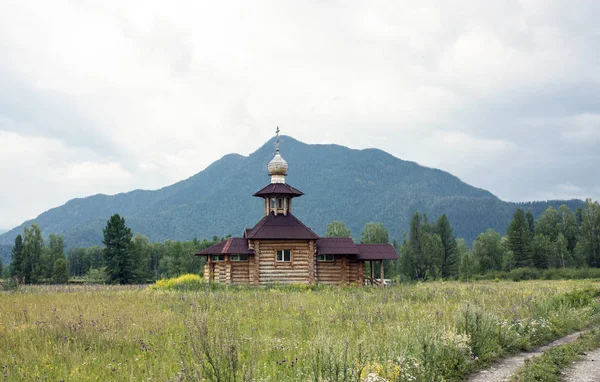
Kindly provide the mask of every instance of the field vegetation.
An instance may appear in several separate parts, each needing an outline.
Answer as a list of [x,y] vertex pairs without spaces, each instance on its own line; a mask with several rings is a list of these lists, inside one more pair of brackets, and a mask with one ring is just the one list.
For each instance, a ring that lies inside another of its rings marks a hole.
[[384,288],[307,286],[236,287],[199,283],[196,277],[184,277],[176,281],[163,281],[153,287],[88,285],[66,286],[23,286],[16,292],[0,292],[0,378],[19,380],[79,381],[84,380],[142,380],[175,381],[204,379],[211,381],[265,380],[276,381],[387,381],[456,380],[502,356],[532,347],[587,325],[595,320],[598,306],[595,300],[600,283],[588,280],[569,281],[479,282],[430,282]]

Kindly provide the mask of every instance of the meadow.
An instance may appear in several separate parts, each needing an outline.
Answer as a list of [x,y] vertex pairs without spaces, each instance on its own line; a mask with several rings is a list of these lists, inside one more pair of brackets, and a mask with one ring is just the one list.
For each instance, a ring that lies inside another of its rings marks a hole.
[[545,342],[595,322],[599,309],[595,299],[600,289],[598,281],[570,281],[478,282],[474,283],[440,282],[392,286],[386,288],[301,286],[277,287],[229,287],[199,283],[188,291],[166,282],[156,287],[86,285],[70,286],[26,286],[15,292],[0,292],[0,380],[38,380],[61,381],[110,380],[180,381],[205,379],[211,381],[388,381],[457,380],[501,357]]

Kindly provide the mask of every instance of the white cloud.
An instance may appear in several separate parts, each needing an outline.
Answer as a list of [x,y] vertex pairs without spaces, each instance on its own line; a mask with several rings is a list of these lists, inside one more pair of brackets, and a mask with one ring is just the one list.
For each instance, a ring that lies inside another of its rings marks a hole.
[[129,173],[117,162],[104,163],[98,155],[89,150],[68,147],[58,139],[22,135],[0,130],[0,173],[4,180],[0,192],[1,207],[0,212],[0,225],[7,228],[15,226],[27,219],[33,218],[48,208],[62,204],[74,197],[81,197],[97,193],[106,193],[111,194],[130,190],[135,185]]
[[[248,155],[272,136],[274,127],[280,125],[284,133],[310,143],[338,143],[357,148],[379,147],[399,157],[451,171],[463,179],[509,199],[531,198],[530,183],[556,196],[573,194],[555,185],[570,182],[597,199],[597,185],[582,174],[600,161],[593,148],[597,144],[600,86],[600,35],[597,21],[600,5],[590,1],[576,7],[556,1],[532,2],[423,1],[419,2],[264,2],[227,1],[212,3],[189,1],[77,2],[59,1],[8,2],[0,5],[0,87],[0,126],[3,163],[20,163],[19,170],[30,178],[3,193],[0,210],[11,226],[75,196],[140,188],[158,188],[192,175],[230,151]],[[23,211],[10,207],[21,194],[37,200]],[[15,175],[13,166],[0,164],[2,179]],[[42,183],[54,186],[60,179],[61,191],[40,192]],[[19,140],[20,146],[10,146],[9,140]]]

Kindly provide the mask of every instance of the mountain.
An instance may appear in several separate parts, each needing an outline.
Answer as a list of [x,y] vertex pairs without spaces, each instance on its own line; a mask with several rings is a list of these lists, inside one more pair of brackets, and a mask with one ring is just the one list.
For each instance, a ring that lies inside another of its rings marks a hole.
[[[457,235],[471,241],[480,233],[491,227],[504,234],[516,208],[530,209],[537,217],[550,205],[556,208],[565,203],[573,210],[584,204],[580,200],[518,203],[505,202],[485,190],[468,185],[449,173],[402,160],[378,149],[356,150],[336,145],[310,145],[283,135],[281,139],[282,155],[291,167],[286,181],[306,194],[294,200],[294,214],[319,234],[324,234],[328,223],[334,220],[343,220],[351,230],[354,237],[360,237],[361,229],[367,221],[382,222],[388,228],[391,237],[399,240],[408,229],[410,220],[415,211],[426,213],[432,221],[443,213],[447,214]],[[214,236],[242,235],[244,228],[251,227],[262,217],[264,203],[251,195],[270,182],[265,166],[274,155],[274,143],[273,139],[247,157],[235,154],[227,155],[192,177],[158,190],[137,190],[112,196],[100,194],[84,198],[74,199],[59,207],[46,211],[35,219],[45,235],[55,233],[64,235],[66,245],[70,247],[101,244],[103,228],[111,214],[118,213],[125,217],[132,230],[148,236],[152,241],[201,239]],[[11,245],[16,235],[33,220],[0,235],[0,244]]]

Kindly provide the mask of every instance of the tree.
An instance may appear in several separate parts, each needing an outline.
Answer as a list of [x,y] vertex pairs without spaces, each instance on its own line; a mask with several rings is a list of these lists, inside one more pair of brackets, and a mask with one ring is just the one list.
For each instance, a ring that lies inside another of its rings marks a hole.
[[362,231],[360,243],[363,244],[385,244],[389,243],[389,236],[388,232],[385,228],[382,223],[376,223],[370,222],[366,223]]
[[443,253],[442,251],[441,266],[441,274],[443,278],[456,277],[458,274],[459,261],[458,256],[456,239],[454,235],[453,230],[447,217],[444,213],[437,221],[434,227],[434,232],[441,238]]
[[525,216],[527,224],[528,229],[532,237],[534,235],[535,227],[535,219],[532,212],[529,209],[525,214]]
[[19,233],[15,239],[15,243],[12,249],[11,256],[11,262],[9,267],[10,271],[10,277],[16,277],[21,278],[24,276],[22,266],[23,268],[23,241],[22,237]]
[[52,278],[55,283],[64,284],[68,283],[69,277],[69,268],[67,260],[63,258],[58,258],[55,262],[53,266],[53,273]]
[[176,242],[168,241],[165,243],[167,246],[167,254],[169,259],[168,266],[168,273],[170,277],[177,277],[183,273],[183,248],[182,243],[177,241]]
[[540,234],[546,236],[551,242],[555,241],[558,235],[559,231],[559,218],[557,213],[555,209],[550,206],[540,217],[537,224],[536,229],[536,234]]
[[534,266],[539,269],[544,269],[548,267],[549,258],[555,258],[555,245],[549,236],[541,234],[536,234],[533,239],[532,244],[532,261]]
[[479,235],[473,244],[473,254],[479,266],[479,270],[482,274],[490,271],[499,270],[502,268],[502,261],[505,254],[505,250],[501,243],[501,238],[499,234],[492,229],[488,229],[486,232]]
[[133,239],[131,243],[131,255],[133,259],[133,263],[135,264],[135,278],[140,281],[143,281],[151,278],[150,270],[151,254],[151,245],[148,238],[140,234],[136,234]]
[[401,266],[404,273],[412,279],[419,281],[437,277],[440,271],[443,253],[443,246],[442,241],[439,235],[431,233],[431,227],[428,223],[424,215],[421,223],[421,216],[417,211],[411,220],[409,239],[404,238],[401,250]]
[[332,221],[327,227],[327,231],[326,236],[329,237],[351,237],[351,233],[350,229],[346,228],[344,222],[342,221]]
[[564,204],[560,206],[558,213],[559,227],[560,232],[564,237],[567,241],[567,250],[572,254],[574,250],[577,243],[578,227],[575,217],[571,210]]
[[46,252],[47,260],[46,259],[47,264],[46,277],[49,278],[53,277],[54,273],[53,271],[53,267],[57,259],[66,259],[64,251],[64,238],[60,235],[50,234],[49,239],[48,247]]
[[131,229],[126,226],[125,219],[116,214],[107,221],[107,225],[103,230],[104,238],[103,242],[105,246],[104,250],[105,264],[106,262],[107,281],[110,283],[129,284],[135,281],[135,266],[131,254],[131,242],[132,236]]
[[552,252],[552,257],[549,257],[549,266],[557,268],[564,268],[568,266],[572,266],[571,254],[568,248],[568,241],[562,233],[559,233],[557,239],[554,243],[554,248]]
[[22,258],[23,260],[21,265],[22,273],[26,283],[35,283],[40,281],[43,277],[43,265],[41,262],[41,258],[44,247],[44,244],[40,228],[36,224],[32,224],[31,227],[25,227],[24,232]]
[[531,253],[531,232],[523,211],[519,208],[515,213],[507,231],[508,243],[508,248],[514,253],[515,259],[516,267],[528,267],[533,265]]
[[502,270],[509,272],[515,268],[516,266],[516,262],[514,253],[510,250],[507,250],[504,255],[502,261]]
[[588,265],[592,267],[600,267],[600,206],[598,202],[594,202],[590,199],[586,199],[586,206],[582,213],[581,232],[581,249],[580,249],[587,259]]
[[478,265],[475,257],[468,247],[464,239],[461,238],[457,240],[457,252],[460,260],[459,273],[461,279],[464,280],[469,281],[476,272],[478,268]]

